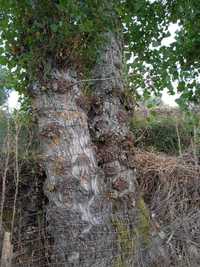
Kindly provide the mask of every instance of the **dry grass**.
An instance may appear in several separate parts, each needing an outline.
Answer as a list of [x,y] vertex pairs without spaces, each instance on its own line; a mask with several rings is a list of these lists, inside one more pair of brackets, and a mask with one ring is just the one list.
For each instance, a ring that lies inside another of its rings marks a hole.
[[189,163],[187,158],[187,162],[183,159],[173,156],[168,156],[162,153],[148,152],[147,151],[137,150],[135,156],[136,164],[140,179],[148,180],[157,177],[160,182],[189,182],[196,180],[196,178],[200,178],[200,166],[196,167],[192,164],[193,160],[191,157],[191,163]]
[[[137,150],[135,154],[135,163],[137,171],[137,178],[139,186],[150,215],[151,230],[149,239],[145,246],[139,243],[134,245],[138,252],[134,254],[134,263],[127,267],[196,267],[200,266],[200,166],[194,164],[194,160],[191,155],[186,155],[182,158],[168,156],[164,154]],[[19,192],[16,203],[15,229],[13,237],[14,253],[14,258],[15,266],[51,266],[47,261],[47,257],[50,244],[46,238],[45,214],[43,212],[45,198],[42,191],[43,189],[42,185],[45,178],[44,173],[36,161],[33,165],[34,159],[27,159],[19,159],[19,169],[20,173],[19,188]],[[16,154],[11,152],[6,181],[5,207],[4,209],[3,220],[4,226],[11,227],[15,189],[15,183],[14,179]],[[6,158],[4,156],[0,161],[0,173],[3,178],[3,172]],[[131,249],[128,254],[133,255],[133,251]],[[10,211],[8,215],[6,211]],[[123,238],[127,238],[125,234]],[[129,240],[122,240],[125,242]]]
[[143,151],[138,150],[135,157],[138,174],[138,182],[146,203],[149,208],[151,214],[152,230],[152,238],[150,247],[148,249],[147,254],[151,255],[145,262],[141,262],[139,266],[164,266],[186,266],[191,267],[200,266],[200,192],[200,166],[188,163],[182,158],[171,157],[166,155]]

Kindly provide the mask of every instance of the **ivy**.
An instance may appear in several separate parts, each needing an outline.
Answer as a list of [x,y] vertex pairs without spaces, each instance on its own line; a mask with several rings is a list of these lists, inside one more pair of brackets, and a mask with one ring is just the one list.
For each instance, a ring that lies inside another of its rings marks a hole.
[[[199,33],[200,21],[200,3],[195,0],[154,1],[144,0],[122,0],[118,1],[94,0],[22,0],[0,0],[0,26],[1,30],[0,49],[0,64],[5,65],[12,72],[13,84],[18,91],[26,93],[26,84],[37,79],[48,79],[49,70],[54,67],[64,67],[71,64],[77,67],[79,73],[88,74],[99,55],[104,40],[102,33],[110,31],[122,34],[126,56],[129,61],[129,82],[134,90],[139,88],[149,92],[159,93],[166,87],[170,93],[174,93],[173,82],[175,81],[179,84],[178,89],[185,101],[194,101],[199,102],[199,83],[198,79],[200,66],[199,59],[200,37]],[[167,47],[162,45],[162,39],[170,35],[168,28],[171,23],[179,23],[179,28],[175,42]],[[129,60],[134,56],[134,62]]]
[[95,61],[102,42],[103,42],[102,33],[109,29],[113,31],[115,22],[110,15],[110,4],[107,4],[107,1],[51,1],[46,0],[42,1],[16,1],[12,0],[7,3],[3,0],[1,1],[0,24],[2,31],[0,63],[7,66],[11,71],[14,67],[13,75],[16,79],[17,90],[21,92],[24,90],[26,84],[37,79],[48,79],[48,75],[52,67],[59,67],[71,64],[86,72]]

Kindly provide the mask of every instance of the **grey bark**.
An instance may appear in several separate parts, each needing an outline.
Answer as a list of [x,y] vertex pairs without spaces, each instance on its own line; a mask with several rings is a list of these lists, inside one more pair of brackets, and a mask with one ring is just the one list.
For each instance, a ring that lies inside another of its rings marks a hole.
[[[94,68],[94,79],[100,80],[94,83],[94,96],[89,114],[90,132],[88,126],[88,117],[81,104],[83,97],[76,73],[71,69],[54,70],[48,82],[35,85],[33,89],[34,93],[33,105],[38,115],[38,124],[41,143],[42,160],[44,165],[47,177],[44,187],[44,191],[49,201],[47,212],[48,230],[53,239],[51,263],[52,266],[62,266],[103,267],[114,266],[117,258],[121,256],[121,246],[118,242],[119,236],[117,232],[116,223],[124,224],[127,230],[132,227],[135,210],[134,206],[135,180],[132,137],[127,126],[129,115],[123,102],[125,91],[122,76],[122,48],[120,42],[112,35],[108,35],[108,44],[102,52],[102,56]],[[126,263],[131,263],[127,258]]]
[[133,110],[133,101],[128,96],[123,80],[123,68],[122,45],[121,40],[116,37],[113,33],[106,33],[107,43],[101,52],[101,56],[96,64],[93,73],[93,78],[97,80],[94,84],[94,98],[89,115],[90,129],[93,140],[97,147],[97,153],[98,165],[103,172],[105,177],[105,183],[107,192],[110,196],[110,200],[112,207],[112,221],[115,226],[116,234],[114,242],[118,245],[117,255],[113,266],[133,266],[133,258],[134,250],[131,244],[133,236],[131,236],[132,229],[135,227],[137,215],[135,205],[136,200],[135,189],[136,183],[134,157],[133,137],[129,129],[129,120],[132,116]]
[[11,242],[11,236],[10,232],[6,232],[5,230],[4,234],[2,246],[1,261],[1,267],[11,267],[12,257],[13,252],[13,248]]
[[90,128],[92,133],[93,139],[99,147],[98,154],[100,163],[106,176],[113,186],[111,188],[118,186],[113,184],[120,179],[123,184],[124,189],[118,195],[121,197],[126,194],[135,192],[135,175],[134,156],[133,137],[129,129],[129,120],[132,116],[133,108],[133,103],[128,104],[129,99],[125,99],[126,90],[123,81],[123,76],[122,71],[123,67],[122,50],[122,43],[111,33],[107,34],[108,43],[102,51],[100,58],[94,69],[94,78],[98,80],[94,85],[95,100],[92,106],[92,110],[90,113]]
[[113,239],[114,232],[110,223],[111,205],[107,200],[104,194],[105,188],[104,181],[102,173],[98,169],[94,149],[89,133],[86,114],[80,106],[81,91],[78,85],[76,75],[72,70],[55,70],[50,81],[43,85],[39,85],[35,86],[35,91],[34,106],[38,115],[38,123],[41,141],[42,159],[46,171],[47,177],[44,188],[45,193],[49,199],[49,203],[47,209],[47,219],[49,226],[49,231],[53,239],[53,244],[51,262],[51,266],[82,266],[95,267],[112,266],[114,250]]

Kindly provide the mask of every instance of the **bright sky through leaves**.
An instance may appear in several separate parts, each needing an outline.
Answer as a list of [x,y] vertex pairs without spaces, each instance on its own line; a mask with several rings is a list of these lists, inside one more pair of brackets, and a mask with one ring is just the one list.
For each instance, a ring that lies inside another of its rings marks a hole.
[[[171,23],[169,27],[169,32],[170,30],[171,36],[169,37],[167,37],[162,40],[161,45],[166,46],[168,46],[174,42],[175,42],[175,35],[177,30],[179,30],[179,28],[178,24],[173,24]],[[176,100],[178,96],[177,94],[173,95],[170,95],[167,90],[166,88],[163,92],[162,97],[163,102],[168,105],[171,106],[177,106]],[[19,101],[18,103],[19,98],[19,94],[15,91],[12,91],[8,99],[8,105],[10,110],[12,110],[19,107]],[[176,87],[175,83],[174,86],[175,87]]]

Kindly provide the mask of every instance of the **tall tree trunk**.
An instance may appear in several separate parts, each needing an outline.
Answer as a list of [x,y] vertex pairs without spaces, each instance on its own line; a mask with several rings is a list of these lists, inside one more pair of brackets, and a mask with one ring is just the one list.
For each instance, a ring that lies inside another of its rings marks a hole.
[[33,103],[38,115],[38,122],[41,139],[42,158],[46,171],[47,177],[44,189],[49,201],[47,209],[47,218],[49,226],[49,231],[53,239],[53,245],[51,262],[52,266],[93,266],[95,267],[112,266],[113,256],[113,237],[114,233],[112,225],[110,222],[111,204],[104,196],[104,179],[102,174],[98,169],[93,146],[89,133],[86,114],[80,106],[81,98],[81,91],[77,81],[76,74],[70,70],[55,70],[47,84],[41,84],[34,87],[35,95]]
[[[94,93],[95,97],[90,114],[90,127],[94,142],[98,145],[98,155],[99,162],[112,188],[116,186],[115,190],[119,192],[118,195],[122,196],[128,193],[135,193],[134,156],[133,137],[129,129],[129,120],[132,115],[133,107],[133,100],[124,85],[122,71],[123,71],[122,48],[121,41],[111,33],[107,33],[108,42],[101,54],[101,57],[94,69],[94,77],[97,81],[94,86]],[[115,185],[116,178],[119,183],[119,178],[123,184],[123,188],[119,188]]]
[[124,85],[123,78],[123,68],[122,45],[121,40],[112,33],[106,33],[107,44],[101,52],[101,56],[94,69],[93,76],[97,81],[94,85],[94,98],[89,115],[90,127],[92,138],[97,147],[97,154],[98,164],[104,173],[107,193],[110,197],[110,201],[112,204],[112,223],[115,228],[116,234],[116,242],[118,246],[118,250],[116,258],[114,262],[115,266],[132,266],[133,260],[133,231],[131,230],[136,222],[135,193],[135,175],[134,156],[133,137],[129,129],[129,120],[132,115],[133,107],[133,98]]

